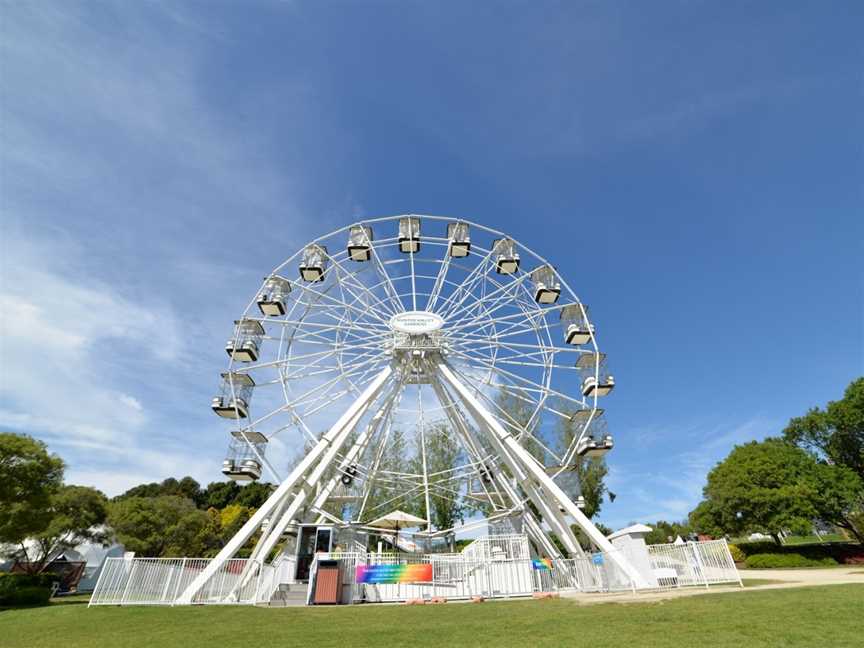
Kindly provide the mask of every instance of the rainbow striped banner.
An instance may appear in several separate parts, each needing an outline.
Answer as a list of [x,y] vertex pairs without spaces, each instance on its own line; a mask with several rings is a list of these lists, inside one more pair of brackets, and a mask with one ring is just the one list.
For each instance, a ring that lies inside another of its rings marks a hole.
[[358,565],[355,572],[355,582],[366,584],[391,584],[425,582],[431,582],[433,578],[432,563],[414,563],[412,564],[392,564]]
[[534,570],[551,571],[553,566],[550,559],[542,558],[544,559],[532,559],[532,566]]

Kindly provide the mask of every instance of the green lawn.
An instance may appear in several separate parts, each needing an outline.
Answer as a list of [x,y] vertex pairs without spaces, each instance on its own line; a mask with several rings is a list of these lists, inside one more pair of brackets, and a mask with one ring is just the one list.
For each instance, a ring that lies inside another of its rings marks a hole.
[[371,606],[269,609],[242,607],[145,608],[88,608],[83,605],[53,605],[47,608],[0,611],[0,643],[6,648],[94,648],[163,647],[200,648],[240,646],[380,646],[384,647],[417,646],[593,646],[633,645],[659,647],[701,646],[861,646],[860,614],[864,606],[864,585],[844,585],[705,595],[653,603],[580,605],[567,600],[502,602],[478,604],[453,603],[439,606]]

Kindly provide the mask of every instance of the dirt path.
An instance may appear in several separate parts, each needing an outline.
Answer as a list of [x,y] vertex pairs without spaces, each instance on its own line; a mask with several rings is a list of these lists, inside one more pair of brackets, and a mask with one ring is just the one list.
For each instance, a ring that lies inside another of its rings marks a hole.
[[561,597],[586,605],[613,602],[624,603],[647,602],[671,599],[688,596],[734,592],[744,593],[754,591],[796,587],[858,583],[864,585],[864,565],[856,566],[820,569],[739,570],[741,578],[745,580],[751,579],[781,581],[774,583],[749,586],[742,588],[736,585],[732,586],[692,587],[662,591],[645,592],[634,594],[630,592],[602,594],[561,593]]

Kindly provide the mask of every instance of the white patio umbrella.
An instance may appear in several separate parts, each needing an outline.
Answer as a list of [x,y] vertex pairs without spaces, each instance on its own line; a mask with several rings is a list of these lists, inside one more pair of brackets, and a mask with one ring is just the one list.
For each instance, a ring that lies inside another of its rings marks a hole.
[[398,535],[400,528],[408,528],[427,524],[427,520],[418,517],[400,510],[395,510],[369,523],[368,526],[383,529],[391,529],[395,530],[395,535],[393,543],[397,549]]

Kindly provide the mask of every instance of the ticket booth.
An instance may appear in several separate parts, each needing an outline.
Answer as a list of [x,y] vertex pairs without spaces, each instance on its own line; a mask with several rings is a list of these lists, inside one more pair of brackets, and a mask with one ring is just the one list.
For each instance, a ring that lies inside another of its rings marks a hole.
[[299,582],[308,582],[311,565],[316,553],[331,553],[334,545],[335,528],[331,525],[320,525],[304,524],[299,526],[298,531],[296,550],[296,563],[295,580]]

